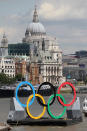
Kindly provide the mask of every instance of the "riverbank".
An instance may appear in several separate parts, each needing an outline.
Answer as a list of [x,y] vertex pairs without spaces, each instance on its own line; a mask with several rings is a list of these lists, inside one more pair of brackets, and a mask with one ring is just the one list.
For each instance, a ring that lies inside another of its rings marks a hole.
[[0,131],[7,131],[11,130],[11,127],[9,125],[2,123],[0,123]]

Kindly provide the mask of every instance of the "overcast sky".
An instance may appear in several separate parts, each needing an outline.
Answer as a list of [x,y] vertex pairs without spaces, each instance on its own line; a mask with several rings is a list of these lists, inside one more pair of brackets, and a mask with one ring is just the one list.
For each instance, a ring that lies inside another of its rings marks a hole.
[[87,0],[36,0],[38,2],[35,2],[35,0],[1,0],[0,1],[0,41],[2,38],[2,36],[5,31],[9,41],[9,43],[14,43],[21,42],[21,41],[24,36],[25,31],[29,24],[32,20],[32,16],[34,8],[35,3],[37,3],[40,22],[42,22],[44,25],[48,34],[52,36],[57,37],[59,44],[65,54],[73,53],[78,50],[87,50]]

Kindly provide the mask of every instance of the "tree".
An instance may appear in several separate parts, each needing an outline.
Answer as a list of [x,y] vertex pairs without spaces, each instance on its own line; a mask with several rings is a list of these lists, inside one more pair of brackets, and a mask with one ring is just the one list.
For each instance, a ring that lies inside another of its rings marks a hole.
[[14,84],[16,81],[15,77],[13,78],[8,77],[10,76],[6,76],[6,74],[2,73],[0,73],[0,84],[3,85],[7,85]]
[[15,77],[11,78],[9,76],[5,76],[7,75],[3,73],[0,73],[0,83],[1,87],[3,85],[8,85],[13,84],[17,81],[25,80],[24,79],[24,77],[23,79],[22,74],[17,74]]
[[9,79],[5,74],[1,73],[0,74],[0,83],[3,84],[7,84],[9,81]]
[[17,74],[15,77],[16,80],[21,81],[23,79],[22,74]]

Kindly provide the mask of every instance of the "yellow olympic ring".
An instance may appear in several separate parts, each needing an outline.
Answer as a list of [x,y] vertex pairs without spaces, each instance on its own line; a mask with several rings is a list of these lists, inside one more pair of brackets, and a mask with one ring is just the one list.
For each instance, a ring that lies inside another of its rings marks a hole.
[[[40,115],[36,117],[32,116],[30,112],[28,106],[29,108],[29,104],[30,100],[34,97],[33,96],[32,94],[28,99],[27,103],[27,107],[25,108],[27,108],[27,112],[30,117],[34,119],[40,119],[44,114],[46,109],[45,105],[43,111]],[[44,98],[39,94],[35,94],[35,96],[40,97],[42,100],[44,105],[45,103],[46,105]]]

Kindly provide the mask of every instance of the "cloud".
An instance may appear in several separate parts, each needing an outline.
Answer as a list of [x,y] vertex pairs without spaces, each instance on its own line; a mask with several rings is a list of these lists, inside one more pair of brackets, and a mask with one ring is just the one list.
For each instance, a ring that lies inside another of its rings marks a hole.
[[[74,52],[76,50],[82,49],[86,49],[87,47],[87,0],[45,0],[41,0],[40,6],[38,10],[39,10],[40,23],[42,20],[42,23],[45,27],[48,33],[49,34],[58,38],[59,41],[58,42],[60,47],[62,48],[63,52],[68,53]],[[3,34],[5,31],[8,38],[9,43],[14,43],[21,42],[21,41],[24,36],[25,31],[29,24],[32,20],[33,10],[32,12],[33,8],[32,6],[28,11],[24,12],[20,9],[20,12],[13,12],[10,14],[5,14],[5,16],[0,14],[0,42]],[[24,8],[26,8],[25,6]]]
[[9,45],[11,42],[11,44],[16,43],[22,42],[22,39],[24,35],[24,32],[23,27],[17,27],[19,28],[15,27],[4,27],[0,28],[0,42],[2,39],[3,33],[5,33],[7,37]]
[[43,0],[45,1],[41,3],[39,11],[41,17],[45,18],[47,20],[58,20],[73,19],[80,19],[87,18],[87,12],[86,14],[87,10],[87,0],[73,0],[75,1],[69,0]]
[[0,36],[3,32],[4,34],[4,28],[1,27],[0,30]]
[[46,23],[47,30],[49,33],[49,35],[52,35],[57,37],[58,39],[59,46],[61,47],[64,53],[70,53],[74,52],[73,53],[77,50],[83,50],[85,49],[86,51],[87,47],[87,20],[76,20],[72,19],[74,20],[70,20],[64,21],[66,20],[56,22],[56,21],[53,22],[49,24],[49,22]]
[[29,24],[29,20],[30,22],[32,12],[29,11],[23,14],[22,12],[22,14],[16,13],[18,14],[13,14],[6,16],[1,16],[0,27],[0,39],[1,41],[4,32],[5,32],[8,38],[9,43],[15,43],[22,42],[22,38],[24,37],[25,31]]

